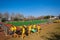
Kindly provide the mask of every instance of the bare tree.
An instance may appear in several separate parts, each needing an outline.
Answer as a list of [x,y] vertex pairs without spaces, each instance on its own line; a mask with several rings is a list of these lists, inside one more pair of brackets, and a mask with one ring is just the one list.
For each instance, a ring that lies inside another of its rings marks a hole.
[[6,12],[3,14],[3,19],[4,17],[7,21],[9,17],[9,14],[10,13]]
[[2,13],[0,13],[0,22],[1,22],[3,15],[2,17]]
[[1,14],[0,12],[0,18],[4,17],[3,16],[2,12]]
[[60,13],[58,17],[59,17],[60,20]]
[[15,14],[13,12],[11,15],[11,20],[13,21],[15,17]]
[[36,18],[33,16],[28,16],[29,21],[30,20],[34,20]]
[[17,20],[21,20],[22,19],[23,20],[24,19],[24,15],[19,13],[18,12],[15,16],[15,17]]

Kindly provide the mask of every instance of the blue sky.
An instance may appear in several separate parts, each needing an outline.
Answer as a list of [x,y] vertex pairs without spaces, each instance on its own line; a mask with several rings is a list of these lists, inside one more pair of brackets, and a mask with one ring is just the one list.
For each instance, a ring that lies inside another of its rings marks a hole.
[[0,0],[0,12],[2,13],[7,12],[11,13],[10,14],[14,12],[16,15],[16,13],[20,13],[26,16],[30,16],[30,15],[34,16],[38,16],[51,15],[55,15],[56,16],[60,14],[60,0]]

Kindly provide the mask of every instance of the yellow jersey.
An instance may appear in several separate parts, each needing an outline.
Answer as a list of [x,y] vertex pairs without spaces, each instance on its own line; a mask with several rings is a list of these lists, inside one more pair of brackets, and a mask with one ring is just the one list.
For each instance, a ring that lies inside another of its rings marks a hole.
[[33,25],[33,28],[36,28],[36,25]]
[[22,33],[25,33],[25,28],[22,28]]
[[15,25],[13,30],[16,31],[16,28]]
[[28,29],[31,30],[32,29],[32,25],[28,26]]
[[37,26],[37,29],[40,30],[42,28],[39,26]]
[[10,30],[12,31],[16,31],[16,27],[14,26],[15,27],[11,27]]
[[14,31],[14,28],[12,27],[9,29],[12,31]]

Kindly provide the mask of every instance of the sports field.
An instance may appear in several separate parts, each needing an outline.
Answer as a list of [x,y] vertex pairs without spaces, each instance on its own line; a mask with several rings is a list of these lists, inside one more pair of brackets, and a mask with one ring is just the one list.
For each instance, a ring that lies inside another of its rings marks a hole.
[[42,25],[42,29],[40,33],[38,34],[34,33],[29,36],[27,36],[23,39],[19,38],[11,38],[6,40],[60,40],[60,23],[50,23],[52,24],[47,24],[43,26]]
[[7,22],[8,24],[12,24],[16,26],[20,26],[24,25],[35,24],[45,23],[49,21],[47,20],[34,20],[30,21],[19,21]]

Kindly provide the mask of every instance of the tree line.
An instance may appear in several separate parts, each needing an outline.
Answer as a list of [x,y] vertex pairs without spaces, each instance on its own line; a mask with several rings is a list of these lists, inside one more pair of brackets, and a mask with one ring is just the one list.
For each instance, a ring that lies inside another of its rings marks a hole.
[[[7,12],[3,13],[0,13],[0,21],[4,22],[5,21],[23,21],[32,20],[36,20],[45,19],[49,19],[50,17],[51,16],[52,18],[56,16],[50,15],[45,16],[41,16],[37,17],[31,16],[26,17],[22,14],[18,13],[15,14],[15,13],[10,14]],[[60,20],[60,15],[58,15],[58,16]]]

